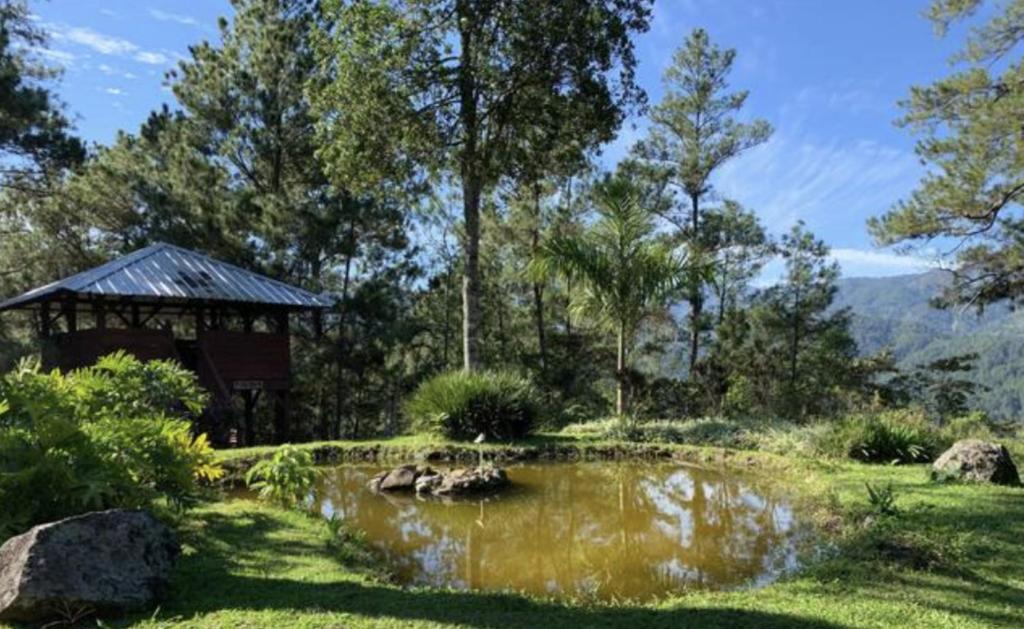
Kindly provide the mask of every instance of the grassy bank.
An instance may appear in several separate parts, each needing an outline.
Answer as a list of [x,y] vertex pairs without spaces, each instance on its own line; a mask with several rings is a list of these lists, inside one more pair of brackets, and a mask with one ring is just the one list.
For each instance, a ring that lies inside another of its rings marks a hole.
[[[593,626],[736,627],[959,627],[1024,626],[1024,489],[930,484],[923,466],[892,467],[842,463],[815,465],[793,460],[780,479],[820,508],[815,515],[835,520],[827,524],[841,550],[838,556],[819,562],[794,577],[760,590],[693,593],[646,606],[569,603],[505,594],[401,588],[378,579],[356,544],[329,549],[324,525],[317,520],[246,501],[215,502],[202,507],[183,531],[186,550],[167,603],[150,616],[119,623],[145,626],[350,627],[502,627],[517,626],[588,627]],[[892,484],[897,496],[898,516],[863,518],[869,507],[864,483]]]
[[[373,461],[392,462],[426,461],[437,463],[452,462],[475,463],[481,455],[487,460],[502,463],[539,460],[552,461],[641,459],[671,460],[708,466],[726,466],[765,469],[788,469],[794,463],[790,458],[768,453],[713,446],[663,443],[636,443],[556,433],[541,433],[512,444],[489,443],[474,445],[421,435],[403,436],[382,440],[325,441],[300,444],[295,447],[310,452],[318,464]],[[270,456],[275,450],[274,446],[253,447],[218,451],[217,456],[225,471],[224,482],[229,485],[241,483],[245,473],[256,461]]]

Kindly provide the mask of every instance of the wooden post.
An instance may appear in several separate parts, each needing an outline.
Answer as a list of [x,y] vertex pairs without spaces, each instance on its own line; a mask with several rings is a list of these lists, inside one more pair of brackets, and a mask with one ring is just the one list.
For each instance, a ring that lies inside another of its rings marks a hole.
[[132,328],[138,329],[142,327],[142,323],[140,309],[139,305],[136,303],[131,303],[131,324]]
[[40,338],[45,340],[51,335],[50,302],[45,301],[40,304],[40,324],[39,328],[40,334]]
[[95,319],[95,325],[98,330],[106,330],[106,307],[103,301],[95,301],[93,304],[93,311]]
[[244,427],[243,438],[245,447],[255,445],[255,437],[254,412],[259,393],[258,391],[251,391],[247,390],[242,392],[244,405]]
[[288,427],[289,393],[286,389],[275,392],[274,409],[274,435],[275,443],[280,444],[288,440]]
[[77,332],[77,310],[76,303],[73,298],[72,298],[62,304],[62,308],[67,327],[67,332],[72,333]]

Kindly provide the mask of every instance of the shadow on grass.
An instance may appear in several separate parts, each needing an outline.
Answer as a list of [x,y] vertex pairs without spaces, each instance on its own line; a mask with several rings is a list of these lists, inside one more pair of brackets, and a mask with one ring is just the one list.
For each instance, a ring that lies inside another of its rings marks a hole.
[[[235,516],[209,512],[202,516],[202,526],[186,535],[187,543],[196,550],[181,559],[171,596],[159,612],[158,619],[186,618],[202,622],[202,615],[223,610],[235,614],[274,612],[309,614],[353,614],[370,621],[398,623],[433,622],[480,628],[517,627],[746,627],[813,629],[830,629],[838,625],[790,615],[735,609],[659,609],[654,607],[564,604],[514,594],[471,592],[434,589],[406,589],[359,577],[360,567],[348,565],[339,570],[337,579],[323,580],[323,563],[308,563],[313,556],[319,561],[328,555],[323,542],[312,536],[310,540],[296,539],[296,530],[276,514],[248,510]],[[279,576],[291,561],[293,567],[304,561],[310,574],[299,571],[293,579]]]

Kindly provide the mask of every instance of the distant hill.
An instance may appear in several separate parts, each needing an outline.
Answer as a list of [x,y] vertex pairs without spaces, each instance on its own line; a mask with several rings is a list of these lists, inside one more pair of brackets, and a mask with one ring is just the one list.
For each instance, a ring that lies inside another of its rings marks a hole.
[[853,314],[853,332],[862,353],[868,355],[888,346],[901,364],[909,366],[952,355],[974,352],[980,355],[971,378],[991,388],[979,396],[978,405],[997,418],[1024,420],[1024,312],[1015,311],[1004,305],[990,307],[980,316],[974,311],[961,312],[933,308],[928,301],[940,293],[949,280],[949,275],[939,270],[925,273],[881,278],[848,278],[841,280],[835,307],[850,307]]

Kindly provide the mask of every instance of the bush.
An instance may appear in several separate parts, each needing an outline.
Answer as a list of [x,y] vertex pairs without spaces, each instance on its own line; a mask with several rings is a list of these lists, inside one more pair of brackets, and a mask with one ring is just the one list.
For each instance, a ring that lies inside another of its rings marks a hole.
[[941,430],[942,438],[950,444],[960,440],[970,438],[993,441],[999,438],[1000,434],[1006,430],[994,422],[983,411],[976,411],[951,419]]
[[58,372],[41,373],[38,362],[26,361],[0,380],[0,505],[0,538],[20,532],[36,524],[92,510],[149,506],[158,499],[178,508],[187,507],[199,493],[199,481],[216,479],[221,473],[205,436],[192,437],[191,424],[182,413],[202,408],[205,398],[191,373],[169,362],[143,363],[124,353],[103,358],[96,366],[62,375]]
[[423,383],[406,404],[406,412],[413,421],[415,430],[438,434],[455,440],[472,440],[482,433],[490,440],[505,441],[525,437],[534,429],[538,414],[537,394],[530,382],[524,378],[509,372],[491,372],[469,373],[458,371],[439,375]]
[[313,458],[310,453],[289,444],[285,444],[276,449],[271,458],[260,460],[247,472],[246,481],[249,488],[258,491],[261,499],[271,501],[285,508],[295,508],[302,505],[309,496],[316,479],[316,474]]
[[880,462],[901,464],[932,461],[943,448],[944,441],[938,431],[930,425],[922,412],[910,409],[853,415],[842,420],[833,431],[822,435],[821,450],[827,454],[842,456],[865,462]]

